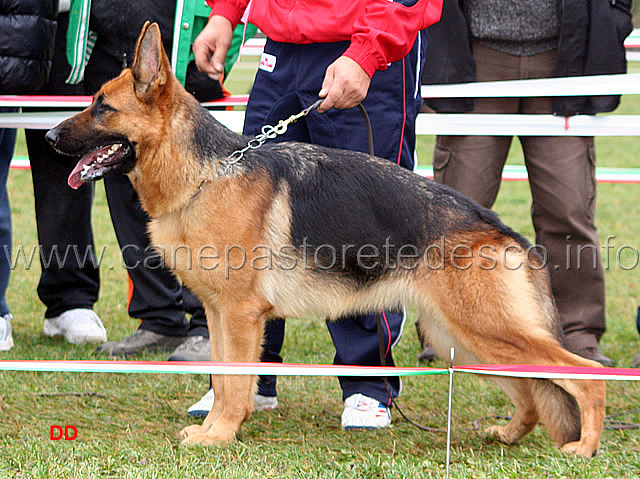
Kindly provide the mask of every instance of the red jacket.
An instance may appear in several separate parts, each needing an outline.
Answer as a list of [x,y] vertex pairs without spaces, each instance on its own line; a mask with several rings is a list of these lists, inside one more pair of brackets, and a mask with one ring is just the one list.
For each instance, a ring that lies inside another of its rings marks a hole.
[[[388,64],[401,59],[408,54],[414,43],[418,32],[439,21],[441,15],[443,0],[418,0],[411,8],[390,0],[252,0],[248,12],[248,21],[257,26],[271,39],[275,41],[302,44],[347,41],[352,42],[343,55],[353,58],[371,77],[378,70],[385,70]],[[212,15],[223,15],[235,26],[240,22],[250,0],[205,0],[212,8]]]

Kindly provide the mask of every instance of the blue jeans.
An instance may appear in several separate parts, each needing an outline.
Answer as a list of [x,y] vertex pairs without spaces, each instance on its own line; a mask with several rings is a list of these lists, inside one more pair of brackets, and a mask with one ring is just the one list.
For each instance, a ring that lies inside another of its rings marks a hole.
[[[12,230],[10,205],[7,189],[7,181],[10,164],[14,151],[17,133],[16,129],[0,129],[0,248],[3,248],[0,252],[0,316],[4,316],[10,312],[5,296],[5,293],[8,286],[11,269]],[[0,108],[0,112],[5,112],[16,111],[16,109],[6,108]]]

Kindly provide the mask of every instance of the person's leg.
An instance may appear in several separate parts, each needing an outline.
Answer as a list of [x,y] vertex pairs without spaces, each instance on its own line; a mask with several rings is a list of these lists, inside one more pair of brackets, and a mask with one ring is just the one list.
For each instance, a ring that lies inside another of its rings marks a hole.
[[[615,362],[601,354],[598,343],[605,330],[605,296],[604,271],[601,258],[599,237],[595,224],[596,199],[595,160],[595,145],[592,137],[527,137],[520,138],[523,147],[532,193],[532,219],[536,233],[536,242],[545,248],[553,293],[568,349],[584,357],[598,361],[607,366],[614,366]],[[527,78],[552,77],[556,62],[555,50],[545,53],[522,59],[523,71],[527,71]],[[521,112],[527,114],[551,114],[551,98],[531,98],[522,100]]]
[[[75,191],[67,186],[67,177],[73,166],[72,160],[55,152],[46,141],[44,130],[25,130],[25,134],[31,169],[34,192],[36,220],[41,256],[41,273],[37,291],[41,300],[46,307],[43,334],[50,336],[63,336],[70,342],[106,342],[106,332],[99,318],[91,309],[97,300],[100,284],[98,259],[95,251],[91,220],[91,212],[93,197],[93,186],[87,185]],[[82,85],[69,85],[65,83],[70,69],[66,59],[65,46],[68,14],[61,14],[58,19],[55,48],[49,80],[39,92],[40,94],[75,95],[84,93]]]
[[[139,200],[128,178],[122,174],[106,177],[104,183],[112,221],[130,279],[130,298],[128,306],[129,315],[133,318],[140,318],[142,322],[134,335],[126,337],[122,341],[104,344],[100,349],[113,355],[132,355],[144,350],[160,350],[170,352],[184,342],[188,329],[182,298],[182,289],[180,284],[171,272],[162,265],[159,256],[152,251],[147,234],[147,226],[148,218],[140,206]],[[84,86],[86,94],[94,94],[105,82],[118,75],[123,67],[123,58],[114,58],[99,40],[95,46],[85,70]]]
[[[8,315],[10,312],[5,295],[8,286],[11,269],[12,241],[12,233],[11,212],[7,187],[7,182],[10,164],[12,159],[16,140],[16,129],[0,129],[0,246],[3,250],[0,254],[0,316]],[[12,110],[5,108],[0,108],[0,112],[7,112]]]
[[[433,156],[434,180],[456,190],[485,207],[491,208],[497,197],[501,184],[502,173],[512,140],[512,137],[437,135]],[[516,57],[496,57],[497,52],[474,43],[474,54],[477,67],[477,76],[479,81],[487,81],[518,78],[519,73]],[[474,112],[487,114],[516,113],[519,106],[518,99],[500,98],[481,98],[476,100]],[[423,349],[418,359],[429,360],[435,357],[435,353],[429,346],[428,338],[418,335]]]
[[[259,71],[254,84],[247,109],[243,134],[248,135],[258,135],[263,125],[275,125],[278,121],[298,112],[303,108],[295,95],[291,93],[278,96],[282,87],[278,79]],[[265,327],[265,332],[261,362],[282,362],[283,360],[280,354],[284,340],[285,328],[285,318],[279,318],[268,321]],[[289,127],[286,134],[271,141],[309,141],[309,137],[305,122],[303,121],[294,124]],[[277,395],[277,377],[272,375],[259,376],[258,385],[258,395],[274,399]]]
[[[381,365],[383,361],[386,366],[395,366],[392,352],[393,348],[400,338],[406,318],[405,312],[392,312],[380,311],[380,317],[382,328],[382,345],[384,352],[381,358],[380,343],[376,314],[362,315],[346,317],[334,322],[327,322],[336,350],[334,364],[347,365]],[[396,377],[389,377],[386,382],[380,378],[338,377],[343,391],[343,400],[355,394],[361,394],[375,399],[387,406],[391,406],[392,398],[398,396],[400,389],[400,380]]]
[[[92,309],[97,300],[100,282],[91,221],[91,213],[93,197],[93,185],[88,183],[75,191],[67,186],[67,178],[72,167],[69,163],[69,159],[53,151],[44,138],[44,130],[26,130],[25,135],[30,160],[34,194],[36,220],[39,243],[42,247],[41,265],[42,269],[37,291],[40,298],[46,307],[45,318],[51,318],[59,316],[65,312],[77,308]],[[67,252],[64,263],[57,261],[56,256],[63,258]],[[73,249],[77,249],[78,255],[74,254]]]
[[[289,49],[286,45],[268,41],[265,51],[276,55],[281,59],[278,69],[273,72],[258,70],[246,110],[243,134],[253,136],[259,134],[264,125],[276,125],[278,121],[298,112],[303,108],[291,87],[291,68],[295,68],[291,59],[286,53]],[[260,360],[264,362],[284,362],[280,354],[284,340],[285,328],[285,318],[277,318],[266,321],[263,346]],[[267,410],[277,407],[277,376],[271,375],[258,376],[258,387],[254,402],[254,410]],[[305,121],[300,121],[289,126],[285,134],[269,141],[310,141]],[[196,403],[189,408],[188,413],[194,416],[205,415],[211,408],[215,397],[211,389]]]
[[[0,351],[7,351],[13,347],[12,331],[10,310],[6,300],[5,294],[8,286],[11,269],[11,256],[12,236],[11,213],[7,188],[7,181],[10,163],[13,155],[16,139],[16,129],[0,129],[0,245],[3,250],[0,255]],[[4,112],[12,110],[0,108]]]
[[[491,208],[495,201],[500,188],[502,171],[508,154],[512,139],[511,137],[438,135],[433,156],[434,180],[451,187],[485,207]],[[516,79],[520,77],[519,58],[500,53],[474,42],[473,49],[478,81],[490,81]],[[519,100],[507,98],[481,98],[476,101],[474,113],[492,114],[517,113],[519,108]]]
[[569,351],[600,361],[584,350],[599,352],[598,343],[605,330],[605,300],[604,273],[601,259],[599,238],[595,224],[595,155],[592,137],[529,137],[522,138],[533,197],[532,218],[536,233],[536,243],[543,246],[546,252],[553,293]]
[[114,230],[122,252],[123,262],[128,271],[130,282],[130,293],[128,309],[130,317],[141,319],[140,327],[133,336],[129,336],[118,342],[103,344],[100,349],[112,355],[133,355],[145,350],[156,350],[170,352],[183,343],[187,336],[188,326],[182,301],[182,287],[176,278],[164,265],[159,255],[152,250],[147,234],[147,226],[148,218],[141,207],[136,193],[127,177],[122,174],[105,178],[105,188]]
[[183,308],[190,317],[188,328],[187,337],[184,343],[177,347],[168,358],[169,361],[209,361],[211,356],[211,344],[209,340],[209,332],[204,308],[198,298],[183,284],[182,291]]

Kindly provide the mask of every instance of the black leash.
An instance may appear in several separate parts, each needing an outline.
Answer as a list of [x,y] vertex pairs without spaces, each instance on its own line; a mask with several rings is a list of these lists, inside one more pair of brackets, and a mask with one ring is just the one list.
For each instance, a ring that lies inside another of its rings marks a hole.
[[369,117],[367,112],[365,108],[362,104],[358,104],[358,107],[362,115],[365,122],[367,132],[368,140],[368,147],[370,156],[374,157],[375,155],[374,149],[372,129]]
[[[388,379],[385,375],[382,379],[389,395],[392,404],[406,421],[413,426],[421,430],[428,432],[436,432],[447,433],[445,429],[429,427],[417,423],[410,419],[401,409],[393,395]],[[381,366],[386,366],[386,357],[384,345],[384,335],[381,317],[381,313],[376,313],[376,318],[378,337],[379,353]]]

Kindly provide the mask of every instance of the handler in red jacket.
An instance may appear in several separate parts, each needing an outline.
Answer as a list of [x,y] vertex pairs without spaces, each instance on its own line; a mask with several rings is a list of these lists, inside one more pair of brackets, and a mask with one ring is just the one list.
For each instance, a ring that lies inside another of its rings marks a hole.
[[[365,124],[355,106],[362,103],[369,113],[374,134],[375,154],[410,169],[414,167],[415,121],[421,105],[420,80],[427,42],[426,28],[440,19],[443,0],[353,0],[349,2],[333,0],[283,1],[265,0],[207,0],[213,9],[208,23],[194,43],[193,48],[198,68],[216,79],[221,75],[234,28],[240,22],[256,24],[268,37],[246,111],[244,135],[256,135],[264,124],[274,124],[308,106],[321,97],[325,100],[314,112],[289,128],[286,134],[271,141],[303,141],[325,146],[367,152],[368,148]],[[378,428],[389,426],[391,399],[401,390],[398,378],[390,379],[391,392],[380,378],[341,378],[340,382],[345,402],[342,423],[343,429]],[[380,356],[375,315],[370,314],[327,323],[336,348],[335,364],[380,365]],[[405,312],[382,311],[386,365],[394,365],[391,351],[401,334],[405,319]],[[262,360],[282,362],[279,354],[284,336],[284,319],[268,322]],[[261,377],[255,409],[277,407],[275,377]]]

